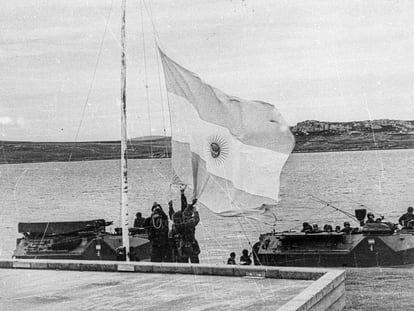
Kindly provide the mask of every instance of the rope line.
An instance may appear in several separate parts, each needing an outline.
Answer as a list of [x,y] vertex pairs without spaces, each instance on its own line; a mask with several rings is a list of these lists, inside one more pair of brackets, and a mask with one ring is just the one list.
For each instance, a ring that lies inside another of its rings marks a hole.
[[[152,26],[152,31],[154,38],[155,43],[155,47],[158,54],[158,50],[161,46],[160,38],[155,25],[154,19],[151,0],[149,0],[146,4],[145,0],[142,0],[142,4],[144,7],[149,18],[150,22]],[[158,77],[160,97],[161,103],[163,124],[164,136],[166,136],[166,119],[164,113],[164,102],[162,96],[163,88],[162,90],[161,80],[162,80],[161,76],[163,73],[163,69],[157,56],[156,58],[158,72]],[[171,111],[171,104],[169,95],[167,90],[166,92],[167,106],[169,114],[170,121],[171,137],[173,136],[173,131]],[[237,216],[237,220],[244,235],[250,247],[253,248],[252,244],[247,233],[240,220],[240,216]],[[199,222],[204,229],[221,249],[225,248],[215,236],[210,235],[210,233],[205,226],[202,221]],[[225,188],[221,187],[226,196],[231,200],[230,192],[227,184]],[[258,221],[257,219],[243,215],[244,218],[253,220]],[[201,186],[201,191],[202,193],[207,183]],[[166,86],[166,80],[164,74],[164,81]],[[198,203],[204,206],[201,202]],[[170,187],[171,190],[171,184]]]
[[260,266],[261,264],[260,260],[259,258],[257,253],[256,255],[254,248],[253,250],[253,245],[251,244],[250,239],[249,239],[247,234],[238,216],[237,218],[241,228],[252,251],[251,250],[251,255],[253,255],[253,264],[254,262],[255,257]]
[[148,1],[149,5],[149,6],[146,5],[145,0],[142,0],[144,5],[144,7],[147,12],[149,19],[151,23],[154,36],[156,43],[159,46],[161,46],[158,32],[156,28],[154,20],[152,7],[151,0]]
[[[39,252],[40,246],[43,241],[49,226],[50,222],[47,222],[47,224],[42,236],[42,237],[39,244],[38,245],[37,252]],[[36,260],[37,256],[35,256],[35,258]]]
[[[162,86],[162,82],[161,74],[162,76],[162,71],[160,63],[158,50],[161,45],[158,32],[155,24],[151,0],[148,1],[148,6],[145,1],[146,0],[142,0],[142,4],[145,9],[152,27],[152,34],[154,39],[155,57],[157,66],[157,70],[159,90],[161,110],[163,126],[163,133],[165,138],[167,136],[166,129],[166,120],[164,108],[163,91]],[[165,142],[165,155],[167,156],[169,153],[168,142]],[[171,122],[170,125],[171,128]],[[167,100],[168,102],[168,97]]]
[[[149,88],[148,79],[147,60],[145,46],[145,33],[144,29],[143,10],[143,0],[140,3],[141,28],[142,34],[142,47],[143,53],[144,71],[145,87],[146,99],[148,118],[149,128],[149,132],[150,138],[152,135],[152,129],[151,116],[150,101]],[[153,152],[152,139],[150,139],[150,158],[153,158]]]
[[[156,43],[155,44],[155,48],[157,68],[158,80],[160,97],[160,101],[162,117],[164,138],[165,137],[167,137],[166,128],[166,121],[164,109],[163,92],[161,84],[162,78],[161,79],[162,70],[160,64],[158,49],[158,47]],[[165,140],[165,157],[167,157],[169,153],[169,149],[168,142],[169,141]]]
[[108,28],[109,23],[113,5],[113,0],[111,2],[111,3],[106,20],[105,28],[104,31],[100,45],[99,51],[97,57],[95,64],[91,82],[88,91],[85,102],[82,109],[81,118],[76,132],[74,144],[70,153],[68,161],[70,162],[78,140],[79,133],[83,123],[84,115],[85,117],[86,108],[89,102],[90,95],[91,95],[95,80],[97,71],[98,65],[100,61],[103,49],[103,46]]

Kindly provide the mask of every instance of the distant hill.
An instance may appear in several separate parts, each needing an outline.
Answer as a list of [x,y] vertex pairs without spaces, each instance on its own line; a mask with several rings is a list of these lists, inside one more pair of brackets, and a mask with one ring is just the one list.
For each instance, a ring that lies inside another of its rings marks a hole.
[[[48,162],[99,160],[119,159],[121,153],[119,141],[85,142],[30,142],[8,141],[0,141],[0,164],[10,163]],[[156,158],[165,158],[171,156],[170,137],[158,137],[154,138],[143,138],[133,139],[128,141],[128,158],[133,159]]]
[[[295,135],[296,141],[294,152],[315,152],[390,149],[414,149],[414,121],[391,120],[383,119],[383,120],[344,122],[327,122],[312,120],[303,121],[292,127],[291,131]],[[120,141],[72,142],[46,142],[12,141],[0,141],[0,163],[24,163],[58,161],[73,161],[119,159],[120,155]],[[157,158],[167,158],[171,156],[171,138],[163,136],[136,137],[128,141],[128,157],[132,159]]]
[[165,136],[158,135],[154,135],[152,136],[145,136],[132,138],[129,140],[134,141],[149,141],[153,140],[154,141],[159,140],[163,140],[167,138],[167,141],[169,137]]
[[301,122],[291,128],[292,133],[295,135],[296,141],[294,152],[312,152],[335,151],[365,150],[388,149],[414,149],[414,121],[392,120],[382,119],[380,120],[371,120],[348,122],[326,122],[311,120]]

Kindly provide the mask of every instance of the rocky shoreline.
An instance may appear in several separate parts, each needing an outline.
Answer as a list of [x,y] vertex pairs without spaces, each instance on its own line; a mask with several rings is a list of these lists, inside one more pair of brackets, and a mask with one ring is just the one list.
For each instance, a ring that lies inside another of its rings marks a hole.
[[341,151],[377,150],[386,149],[414,149],[414,121],[392,120],[382,119],[380,120],[372,120],[349,122],[325,122],[310,120],[299,123],[290,129],[295,136],[296,142],[294,152],[318,152]]
[[[382,120],[346,122],[326,122],[310,120],[299,123],[291,128],[296,140],[294,152],[298,153],[319,152],[328,152],[395,149],[414,149],[414,121],[390,120]],[[120,141],[74,142],[46,142],[0,141],[0,164],[26,163],[58,161],[78,161],[118,159],[120,154]],[[171,156],[171,137],[156,137],[133,139],[128,142],[128,157],[132,159],[161,158],[167,158]]]

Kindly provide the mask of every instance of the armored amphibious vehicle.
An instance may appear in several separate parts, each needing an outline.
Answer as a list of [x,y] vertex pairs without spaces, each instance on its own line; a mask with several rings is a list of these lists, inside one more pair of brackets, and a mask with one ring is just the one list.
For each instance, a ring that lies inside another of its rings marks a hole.
[[[96,220],[67,222],[44,222],[22,223],[18,223],[18,232],[24,235],[22,238],[18,238],[16,244],[16,249],[13,254],[14,258],[29,259],[67,259],[90,260],[125,260],[125,250],[122,246],[122,234],[121,229],[115,229],[115,233],[106,232],[106,227],[113,224],[102,219],[94,219]],[[145,231],[137,229],[131,228],[129,233],[130,247],[130,260],[139,261],[150,258],[150,244]]]
[[364,223],[360,219],[362,226],[350,232],[273,232],[262,235],[254,250],[257,255],[255,259],[256,264],[275,266],[335,267],[376,267],[401,266],[414,264],[414,228],[404,228],[399,231],[393,223]]

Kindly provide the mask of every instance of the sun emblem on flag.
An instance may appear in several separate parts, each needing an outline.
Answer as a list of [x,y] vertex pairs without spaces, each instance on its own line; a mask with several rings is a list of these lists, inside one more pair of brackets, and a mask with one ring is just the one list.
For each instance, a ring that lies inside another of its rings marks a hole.
[[222,164],[225,160],[226,159],[229,152],[229,145],[227,141],[222,137],[218,135],[217,135],[210,137],[208,141],[208,151],[211,156],[211,159],[217,164]]

